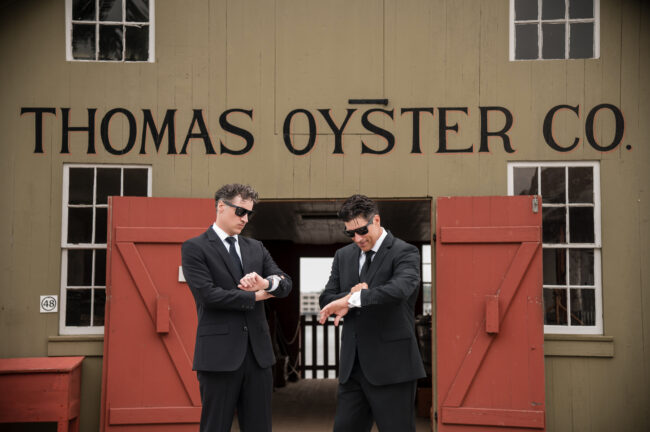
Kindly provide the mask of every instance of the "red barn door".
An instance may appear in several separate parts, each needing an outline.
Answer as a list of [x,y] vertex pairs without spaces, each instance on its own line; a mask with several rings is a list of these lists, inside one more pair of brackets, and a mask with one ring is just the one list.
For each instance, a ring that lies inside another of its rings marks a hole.
[[108,233],[106,307],[102,387],[101,428],[103,432],[118,430],[122,432],[139,431],[173,432],[196,431],[200,417],[200,398],[196,375],[191,369],[197,320],[194,301],[186,284],[179,281],[180,249],[182,242],[205,231],[215,218],[214,200],[205,199],[189,199],[114,197],[109,203],[109,229]]
[[541,202],[536,196],[514,197],[461,197],[441,198],[437,199],[436,290],[438,432],[485,431],[540,431],[545,429],[545,409],[542,300]]

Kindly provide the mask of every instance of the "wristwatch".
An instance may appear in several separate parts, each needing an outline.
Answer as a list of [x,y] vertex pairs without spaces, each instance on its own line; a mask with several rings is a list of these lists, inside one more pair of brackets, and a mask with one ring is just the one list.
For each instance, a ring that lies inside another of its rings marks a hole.
[[276,280],[277,280],[279,284],[279,277],[275,275],[270,275],[272,276],[268,276],[266,279],[269,283],[269,287],[264,290],[267,291],[267,292],[272,290],[274,286]]

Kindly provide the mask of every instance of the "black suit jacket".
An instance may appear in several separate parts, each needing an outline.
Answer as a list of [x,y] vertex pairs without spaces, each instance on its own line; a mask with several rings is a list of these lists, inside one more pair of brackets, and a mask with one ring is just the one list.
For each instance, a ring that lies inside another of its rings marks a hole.
[[[241,365],[247,350],[247,345],[249,338],[255,358],[260,367],[269,367],[275,362],[270,335],[264,308],[264,301],[256,302],[254,293],[241,290],[236,287],[239,281],[238,272],[225,246],[211,226],[206,232],[183,243],[182,248],[182,261],[183,273],[196,303],[198,320],[193,366],[193,370],[208,371],[234,371]],[[290,277],[281,271],[261,242],[238,235],[244,273],[255,272],[264,277],[275,275],[284,276],[278,287],[272,294],[276,297],[286,297],[293,286]]]
[[[375,385],[386,385],[414,380],[425,376],[415,334],[414,309],[420,285],[420,256],[417,248],[395,237],[389,231],[381,246],[372,260],[367,279],[369,289],[361,291],[361,308],[350,308],[343,325],[339,381],[345,383],[348,379],[357,353],[362,370],[368,381]],[[335,255],[329,280],[319,300],[321,307],[348,294],[351,288],[359,282],[359,259],[361,251],[357,245],[353,243],[338,250]]]

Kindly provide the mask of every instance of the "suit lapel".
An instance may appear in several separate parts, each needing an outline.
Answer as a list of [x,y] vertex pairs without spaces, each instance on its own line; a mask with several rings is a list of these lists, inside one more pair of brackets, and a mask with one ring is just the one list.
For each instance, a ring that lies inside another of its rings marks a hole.
[[[210,227],[206,232],[209,240],[212,247],[217,253],[221,258],[236,284],[239,283],[238,277],[237,276],[239,272],[232,260],[225,246],[212,227]],[[241,248],[241,241],[240,243],[240,250]]]
[[[370,268],[369,268],[367,277],[368,283],[369,288],[377,271],[381,266],[383,261],[388,254],[390,249],[392,246],[394,239],[393,235],[387,231],[387,235],[380,247],[375,256],[372,260]],[[357,268],[358,266],[358,259],[357,261]]]
[[243,236],[238,236],[242,263],[244,274],[247,274],[251,272],[251,248],[249,243],[246,238],[242,237]]

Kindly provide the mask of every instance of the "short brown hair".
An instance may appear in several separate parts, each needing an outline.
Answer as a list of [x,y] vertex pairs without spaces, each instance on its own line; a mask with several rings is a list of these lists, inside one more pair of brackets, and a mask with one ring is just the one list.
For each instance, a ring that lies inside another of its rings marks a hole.
[[258,194],[251,186],[235,183],[222,185],[215,193],[215,205],[217,205],[220,200],[225,200],[232,201],[235,197],[240,196],[242,200],[251,200],[255,203],[259,202],[258,201]]

